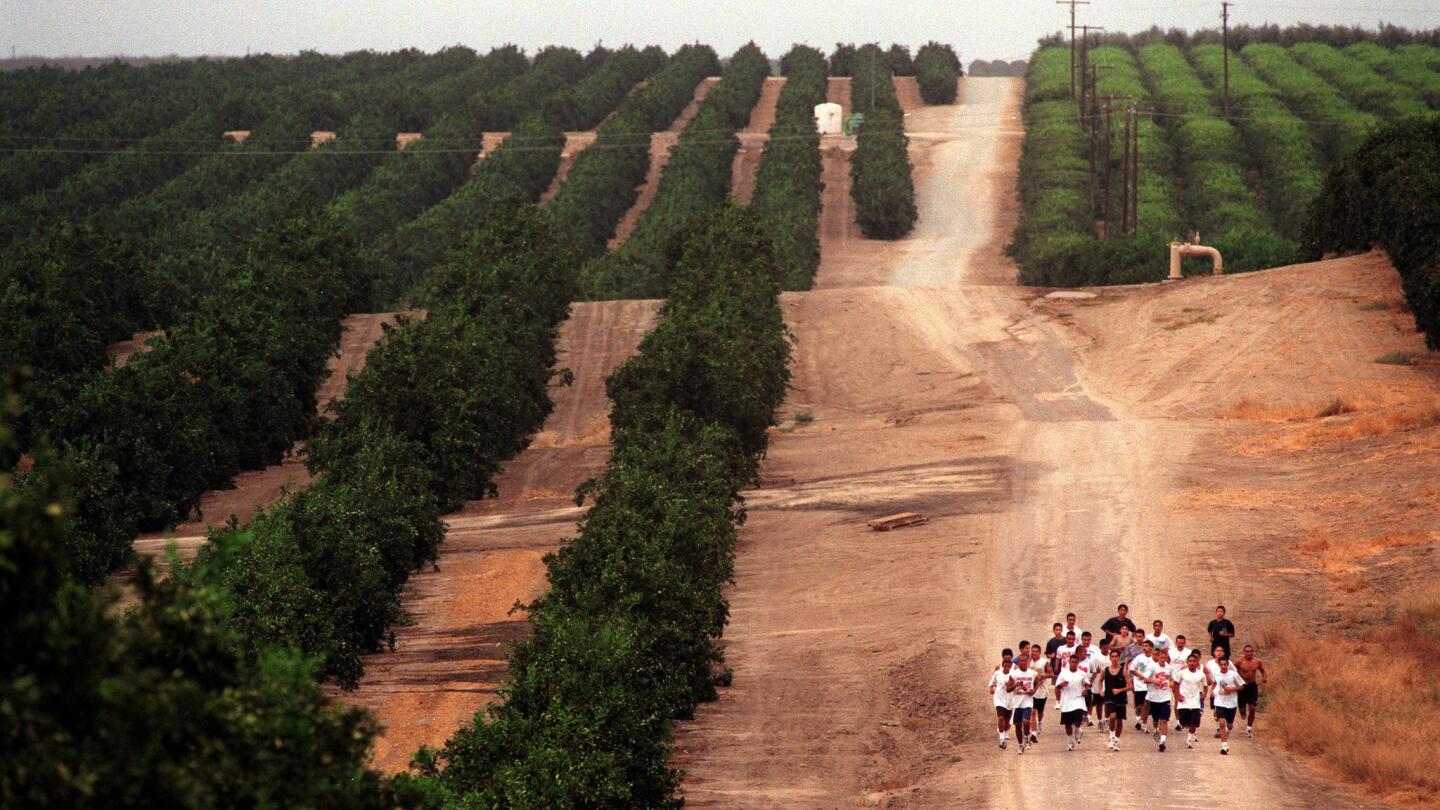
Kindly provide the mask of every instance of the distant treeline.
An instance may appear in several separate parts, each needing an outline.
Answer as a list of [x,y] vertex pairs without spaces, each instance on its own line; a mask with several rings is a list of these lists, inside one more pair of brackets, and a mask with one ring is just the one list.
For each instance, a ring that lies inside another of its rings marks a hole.
[[[1230,28],[1229,37],[1230,48],[1237,51],[1252,43],[1269,43],[1287,46],[1318,41],[1338,48],[1361,42],[1372,42],[1388,48],[1408,44],[1426,44],[1440,46],[1440,29],[1416,30],[1383,23],[1375,29],[1358,26],[1297,24],[1283,27],[1275,24],[1237,25]],[[1091,35],[1092,44],[1109,45],[1133,49],[1161,41],[1181,48],[1209,44],[1222,44],[1222,31],[1216,27],[1190,31],[1179,28],[1162,29],[1156,25],[1146,30],[1132,34],[1119,32]],[[1069,44],[1068,34],[1057,32],[1040,40],[1039,46]]]
[[967,75],[974,77],[1019,77],[1024,75],[1028,66],[1028,61],[1024,59],[1010,60],[999,59],[991,61],[977,59],[971,61]]

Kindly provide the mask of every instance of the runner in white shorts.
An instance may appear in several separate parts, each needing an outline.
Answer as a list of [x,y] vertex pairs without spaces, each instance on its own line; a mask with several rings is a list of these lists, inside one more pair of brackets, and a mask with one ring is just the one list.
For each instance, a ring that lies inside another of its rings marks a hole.
[[1002,652],[1002,661],[999,667],[993,672],[988,685],[995,709],[998,738],[998,747],[1002,749],[1006,748],[1009,735],[1010,720],[1012,715],[1011,694],[1005,687],[1013,667],[1013,651],[1006,647]]

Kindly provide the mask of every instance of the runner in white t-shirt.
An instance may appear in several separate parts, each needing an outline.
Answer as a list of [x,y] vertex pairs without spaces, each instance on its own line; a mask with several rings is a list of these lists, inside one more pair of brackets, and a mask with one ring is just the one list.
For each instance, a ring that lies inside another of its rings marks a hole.
[[1129,662],[1129,669],[1132,674],[1134,701],[1137,714],[1135,726],[1137,732],[1149,734],[1149,705],[1146,698],[1150,684],[1144,679],[1155,670],[1154,648],[1152,643],[1147,640],[1142,642],[1143,653]]
[[1029,651],[1020,654],[1010,672],[1005,688],[1010,693],[1013,716],[1013,724],[1016,728],[1018,741],[1017,754],[1023,754],[1032,734],[1033,697],[1036,690],[1039,673],[1029,667]]
[[[1220,671],[1219,663],[1222,658],[1229,658],[1223,646],[1217,645],[1212,649],[1212,658],[1206,662],[1203,668],[1210,688],[1210,705],[1213,711],[1215,707],[1213,687]],[[1217,725],[1214,736],[1217,740],[1221,736]]]
[[996,720],[998,736],[998,747],[1002,749],[1006,748],[1009,734],[1010,719],[1012,714],[1011,694],[1005,687],[1013,667],[1013,651],[1006,647],[1002,652],[1002,662],[989,679],[988,686],[996,712]]
[[1168,728],[1172,705],[1172,678],[1167,654],[1162,650],[1156,649],[1153,654],[1155,667],[1150,671],[1137,677],[1143,678],[1149,687],[1146,694],[1147,708],[1151,719],[1155,721],[1155,734],[1159,744],[1158,751],[1165,752]]
[[1061,714],[1061,721],[1065,728],[1068,739],[1067,750],[1073,751],[1076,743],[1075,730],[1083,724],[1086,712],[1085,694],[1089,683],[1088,674],[1078,669],[1079,659],[1072,656],[1068,661],[1066,668],[1057,675],[1055,681],[1055,689]]
[[1245,681],[1231,665],[1229,659],[1220,659],[1219,672],[1214,685],[1215,712],[1221,736],[1221,755],[1229,754],[1228,741],[1230,728],[1234,722],[1239,701],[1239,693],[1244,686]]
[[1080,640],[1084,632],[1076,623],[1076,614],[1072,612],[1066,614],[1065,625],[1065,633],[1073,632],[1077,642]]
[[1069,658],[1074,655],[1078,646],[1079,636],[1071,632],[1066,631],[1065,636],[1065,643],[1056,651],[1057,672],[1065,669]]
[[[1051,691],[1055,673],[1053,666],[1053,654],[1039,658],[1036,667],[1040,675],[1037,682],[1033,703],[1034,710],[1033,714],[1034,726],[1031,738],[1031,743],[1037,743],[1043,728],[1043,719],[1046,707]],[[1041,650],[1038,644],[1031,647],[1032,656]]]
[[1177,634],[1174,638],[1173,646],[1167,651],[1172,662],[1177,668],[1181,669],[1185,668],[1190,654],[1196,650],[1187,647],[1187,638],[1182,634]]
[[1093,646],[1087,645],[1087,657],[1084,663],[1084,668],[1092,675],[1091,688],[1091,693],[1087,699],[1092,710],[1093,717],[1087,717],[1087,726],[1094,726],[1098,720],[1101,725],[1105,723],[1103,689],[1101,673],[1109,664],[1108,653],[1103,649],[1098,649]]
[[1146,639],[1152,643],[1157,650],[1163,650],[1169,653],[1173,647],[1173,643],[1170,637],[1163,632],[1163,622],[1157,618],[1153,623],[1153,632],[1146,635]]
[[1204,699],[1208,689],[1208,678],[1199,666],[1200,655],[1198,651],[1191,651],[1186,659],[1184,668],[1180,669],[1174,676],[1178,725],[1187,729],[1186,748],[1193,748],[1196,741],[1196,734],[1204,707]]

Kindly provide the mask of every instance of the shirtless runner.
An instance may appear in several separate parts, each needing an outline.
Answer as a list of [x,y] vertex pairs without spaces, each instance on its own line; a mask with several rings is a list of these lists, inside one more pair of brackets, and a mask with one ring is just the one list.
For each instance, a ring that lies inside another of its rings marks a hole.
[[1255,654],[1254,645],[1246,644],[1243,648],[1241,657],[1234,661],[1234,667],[1245,682],[1238,696],[1239,713],[1243,716],[1245,724],[1244,732],[1246,737],[1253,737],[1252,731],[1258,699],[1258,684],[1268,682],[1268,676],[1263,663]]

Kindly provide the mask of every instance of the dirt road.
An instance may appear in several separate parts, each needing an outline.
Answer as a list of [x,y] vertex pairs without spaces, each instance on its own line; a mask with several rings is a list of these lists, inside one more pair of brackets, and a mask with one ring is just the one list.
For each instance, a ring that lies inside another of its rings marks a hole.
[[[822,266],[816,291],[785,296],[786,317],[797,336],[794,390],[763,469],[766,486],[748,494],[751,515],[741,534],[726,649],[734,684],[677,729],[675,764],[686,771],[686,800],[697,807],[1041,807],[1064,801],[1081,806],[1209,807],[1215,798],[1280,807],[1353,805],[1296,763],[1247,740],[1222,760],[1206,724],[1194,752],[1173,735],[1168,754],[1131,732],[1118,755],[1090,736],[1078,752],[1066,753],[1051,724],[1040,747],[1022,757],[997,750],[985,681],[1001,647],[1043,637],[1052,621],[1075,609],[1083,627],[1096,628],[1120,600],[1131,604],[1139,618],[1164,617],[1170,630],[1196,637],[1217,600],[1231,603],[1244,639],[1266,615],[1305,597],[1244,576],[1246,556],[1210,530],[1236,524],[1221,500],[1196,509],[1176,501],[1221,473],[1203,454],[1215,431],[1213,391],[1175,392],[1157,408],[1155,379],[1136,373],[1137,358],[1166,361],[1144,350],[1143,334],[1163,331],[1151,316],[1161,288],[1138,288],[1061,305],[1012,284],[1014,270],[999,253],[1012,207],[1021,82],[999,79],[962,79],[960,104],[917,109],[909,119],[921,222],[911,237],[871,254],[869,262]],[[897,511],[922,511],[930,523],[884,534],[866,530],[865,519]],[[1199,326],[1179,354],[1225,338]],[[1101,306],[1084,331],[1072,326],[1079,305]],[[1284,301],[1260,316],[1281,324]]]

